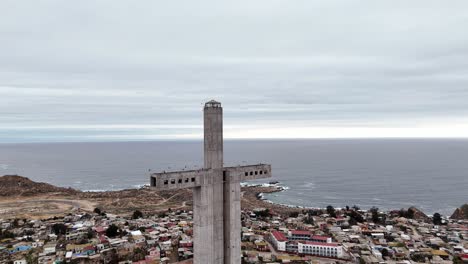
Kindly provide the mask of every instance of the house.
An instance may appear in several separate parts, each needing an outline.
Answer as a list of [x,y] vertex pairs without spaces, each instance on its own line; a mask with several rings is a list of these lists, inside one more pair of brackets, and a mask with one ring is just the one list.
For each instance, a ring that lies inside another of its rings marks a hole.
[[148,261],[155,261],[160,259],[160,252],[159,248],[154,248],[150,250],[149,249],[149,253],[146,257],[145,255],[145,259],[148,263]]
[[331,237],[323,236],[314,235],[310,237],[310,241],[314,242],[323,243],[332,243],[332,239]]
[[43,252],[45,255],[54,254],[56,253],[56,244],[54,243],[50,243],[46,244],[43,248]]
[[306,230],[292,230],[288,232],[288,236],[289,240],[309,240],[311,236],[311,232]]
[[88,244],[90,243],[86,244],[67,244],[66,247],[66,251],[73,251],[73,252],[78,254],[82,253],[91,246],[92,248],[92,244]]
[[307,242],[299,242],[298,245],[298,253],[302,254],[306,254],[327,257],[340,258],[343,254],[343,250],[341,246],[339,244],[335,243],[324,243],[305,241]]
[[132,235],[133,240],[135,244],[140,244],[145,242],[146,240],[144,236],[142,235],[136,235],[134,236]]
[[20,244],[22,245],[18,245],[13,248],[13,250],[10,250],[10,254],[13,254],[19,252],[27,251],[31,249],[32,247],[28,245]]
[[192,248],[193,246],[193,242],[191,241],[186,240],[182,240],[180,241],[179,242],[179,247],[186,248]]
[[277,231],[272,231],[270,234],[270,240],[274,247],[279,251],[286,251],[286,245],[287,239],[285,235],[281,232]]
[[254,242],[255,246],[255,248],[259,251],[261,251],[266,252],[264,251],[269,251],[269,249],[268,244],[264,241],[262,241],[258,240]]

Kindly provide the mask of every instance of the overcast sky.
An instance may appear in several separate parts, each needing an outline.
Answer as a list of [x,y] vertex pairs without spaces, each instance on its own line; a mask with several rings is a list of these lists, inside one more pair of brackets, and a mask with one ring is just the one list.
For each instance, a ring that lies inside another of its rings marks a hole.
[[232,138],[464,137],[468,137],[468,1],[395,1],[308,0],[222,1],[94,1],[34,1],[2,0],[0,4],[0,142],[186,139],[202,138],[202,104],[207,100],[216,99],[222,102],[225,114],[225,137]]

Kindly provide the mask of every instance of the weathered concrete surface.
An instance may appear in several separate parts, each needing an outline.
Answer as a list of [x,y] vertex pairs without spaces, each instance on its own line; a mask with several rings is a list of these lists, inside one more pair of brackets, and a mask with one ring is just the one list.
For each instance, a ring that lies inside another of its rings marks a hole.
[[182,189],[183,188],[192,188],[201,186],[204,180],[204,176],[206,172],[205,170],[191,170],[189,171],[183,171],[169,172],[155,173],[151,175],[151,186],[158,190]]
[[[206,103],[204,109],[204,168],[213,170],[209,174],[211,177],[212,182],[211,186],[202,186],[201,188],[212,188],[212,197],[205,197],[210,200],[213,217],[212,236],[212,240],[207,240],[202,236],[198,238],[195,238],[194,245],[198,243],[205,246],[207,241],[212,241],[211,248],[213,251],[213,259],[208,262],[199,262],[195,255],[195,263],[224,263],[224,216],[223,211],[224,207],[223,198],[223,177],[221,168],[223,167],[223,129],[222,108],[220,103],[211,100],[210,102]],[[194,215],[198,212],[194,211]],[[195,222],[195,228],[197,226]]]
[[194,264],[241,264],[241,240],[240,236],[241,224],[241,199],[240,182],[244,181],[271,177],[271,166],[266,164],[232,167],[223,167],[223,115],[221,104],[215,101],[205,103],[204,112],[204,169],[191,171],[169,172],[155,173],[151,175],[151,186],[159,190],[185,188],[193,188],[194,232]]

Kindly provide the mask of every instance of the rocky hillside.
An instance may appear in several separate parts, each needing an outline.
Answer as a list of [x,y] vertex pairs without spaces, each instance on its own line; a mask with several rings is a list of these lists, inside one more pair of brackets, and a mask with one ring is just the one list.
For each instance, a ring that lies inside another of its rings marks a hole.
[[417,220],[428,222],[430,222],[432,221],[430,217],[429,217],[423,212],[417,208],[415,207],[411,207],[407,210],[411,210],[413,213],[413,218]]
[[0,177],[0,196],[32,196],[41,194],[52,193],[57,193],[71,195],[79,193],[79,191],[69,188],[64,188],[58,187],[45,183],[35,182],[25,177],[14,175],[6,175]]
[[464,219],[468,219],[468,204],[465,204],[459,208],[456,209],[450,218],[453,219],[457,219],[459,220]]

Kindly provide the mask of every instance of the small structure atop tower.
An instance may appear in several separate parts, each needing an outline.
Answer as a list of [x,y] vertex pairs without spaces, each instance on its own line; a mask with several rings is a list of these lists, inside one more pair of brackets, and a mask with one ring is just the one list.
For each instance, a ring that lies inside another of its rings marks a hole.
[[205,103],[205,108],[217,108],[221,107],[221,103],[217,101],[213,100],[209,100],[211,101]]

